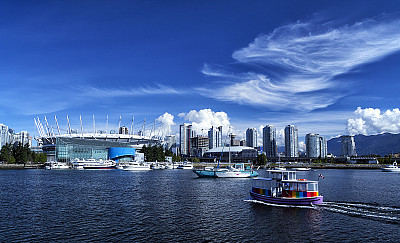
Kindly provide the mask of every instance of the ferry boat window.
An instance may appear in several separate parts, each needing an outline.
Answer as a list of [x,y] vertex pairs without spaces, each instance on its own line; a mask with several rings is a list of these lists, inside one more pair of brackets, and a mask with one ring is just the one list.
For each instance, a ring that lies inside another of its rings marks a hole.
[[281,179],[285,180],[288,180],[288,173],[283,173],[283,178]]
[[284,183],[284,190],[289,190],[290,188],[290,187],[289,183]]
[[291,180],[295,180],[296,179],[295,172],[289,172],[289,176],[288,179]]
[[317,183],[309,183],[308,186],[307,190],[308,188],[308,191],[318,191],[317,188]]
[[290,190],[295,191],[297,191],[297,183],[290,183]]
[[307,187],[306,183],[298,183],[298,191],[307,191]]

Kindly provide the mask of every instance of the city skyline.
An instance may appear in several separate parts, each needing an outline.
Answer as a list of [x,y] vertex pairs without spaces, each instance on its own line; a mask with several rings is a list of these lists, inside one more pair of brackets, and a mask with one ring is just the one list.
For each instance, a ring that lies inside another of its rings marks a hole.
[[190,123],[198,135],[212,127],[222,126],[224,134],[230,130],[240,138],[245,138],[246,129],[254,126],[261,135],[262,128],[270,124],[275,125],[278,141],[287,123],[298,126],[299,143],[309,133],[317,133],[327,138],[348,134],[374,134],[384,132],[400,133],[400,114],[397,95],[399,71],[397,65],[400,59],[400,14],[400,4],[395,1],[366,2],[361,1],[322,3],[318,1],[269,1],[197,2],[153,2],[93,1],[68,3],[44,1],[33,4],[3,0],[0,11],[3,53],[1,59],[0,122],[18,131],[27,131],[33,136],[37,135],[34,118],[46,115],[51,121],[56,114],[64,130],[68,114],[72,125],[79,129],[79,115],[85,121],[86,129],[91,130],[92,116],[96,116],[96,128],[104,129],[107,114],[111,124],[116,125],[120,116],[128,129],[133,116],[137,132],[145,118],[148,127],[156,120],[160,135],[178,135],[180,124]]

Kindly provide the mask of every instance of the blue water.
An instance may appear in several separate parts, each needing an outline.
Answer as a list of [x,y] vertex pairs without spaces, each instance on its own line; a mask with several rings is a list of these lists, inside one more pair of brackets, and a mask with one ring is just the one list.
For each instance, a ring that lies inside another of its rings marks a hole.
[[[301,177],[316,180],[320,172],[326,178],[320,180],[320,192],[328,203],[324,206],[303,208],[270,206],[247,200],[252,179],[198,179],[191,170],[166,170],[139,172],[130,172],[118,170],[106,171],[87,171],[67,170],[63,171],[27,170],[2,170],[0,174],[0,202],[1,208],[0,231],[0,242],[30,241],[45,242],[53,241],[74,242],[90,241],[163,242],[189,241],[196,242],[261,242],[314,241],[382,241],[398,242],[400,238],[400,192],[399,188],[400,173],[388,173],[372,170],[320,170],[300,173]],[[261,175],[265,175],[265,171],[259,171]]]

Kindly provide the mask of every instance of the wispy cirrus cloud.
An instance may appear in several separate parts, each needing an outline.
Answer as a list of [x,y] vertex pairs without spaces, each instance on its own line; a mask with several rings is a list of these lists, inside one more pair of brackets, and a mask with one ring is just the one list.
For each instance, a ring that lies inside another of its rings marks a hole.
[[152,86],[146,86],[131,88],[103,88],[93,87],[87,86],[81,87],[81,91],[86,95],[94,97],[110,97],[133,96],[156,95],[180,94],[184,94],[185,92],[181,90],[176,89],[172,87],[160,84],[156,84]]
[[288,109],[297,110],[313,110],[326,107],[334,103],[340,98],[349,94],[351,83],[340,80],[336,76],[348,73],[358,66],[376,61],[400,50],[400,19],[392,16],[376,19],[368,19],[354,24],[337,27],[332,27],[330,23],[322,23],[314,21],[294,23],[277,28],[272,33],[261,35],[246,47],[234,52],[232,57],[249,71],[232,71],[231,66],[214,66],[205,64],[202,73],[210,77],[214,77],[226,82],[216,87],[198,89],[204,96],[210,96],[210,89],[219,95],[211,96],[219,100],[264,107],[274,110]]

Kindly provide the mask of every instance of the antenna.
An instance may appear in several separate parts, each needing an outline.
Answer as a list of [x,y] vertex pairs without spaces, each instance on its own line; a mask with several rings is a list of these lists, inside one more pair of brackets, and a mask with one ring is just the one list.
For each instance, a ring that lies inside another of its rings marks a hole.
[[82,139],[83,137],[83,129],[82,118],[80,114],[80,121],[81,127]]
[[60,134],[60,130],[59,126],[56,115],[55,114],[55,119],[57,126],[59,136]]
[[[119,121],[119,125],[118,129],[120,129],[121,125],[121,117],[120,115]],[[118,131],[118,133],[119,133],[119,132]]]

